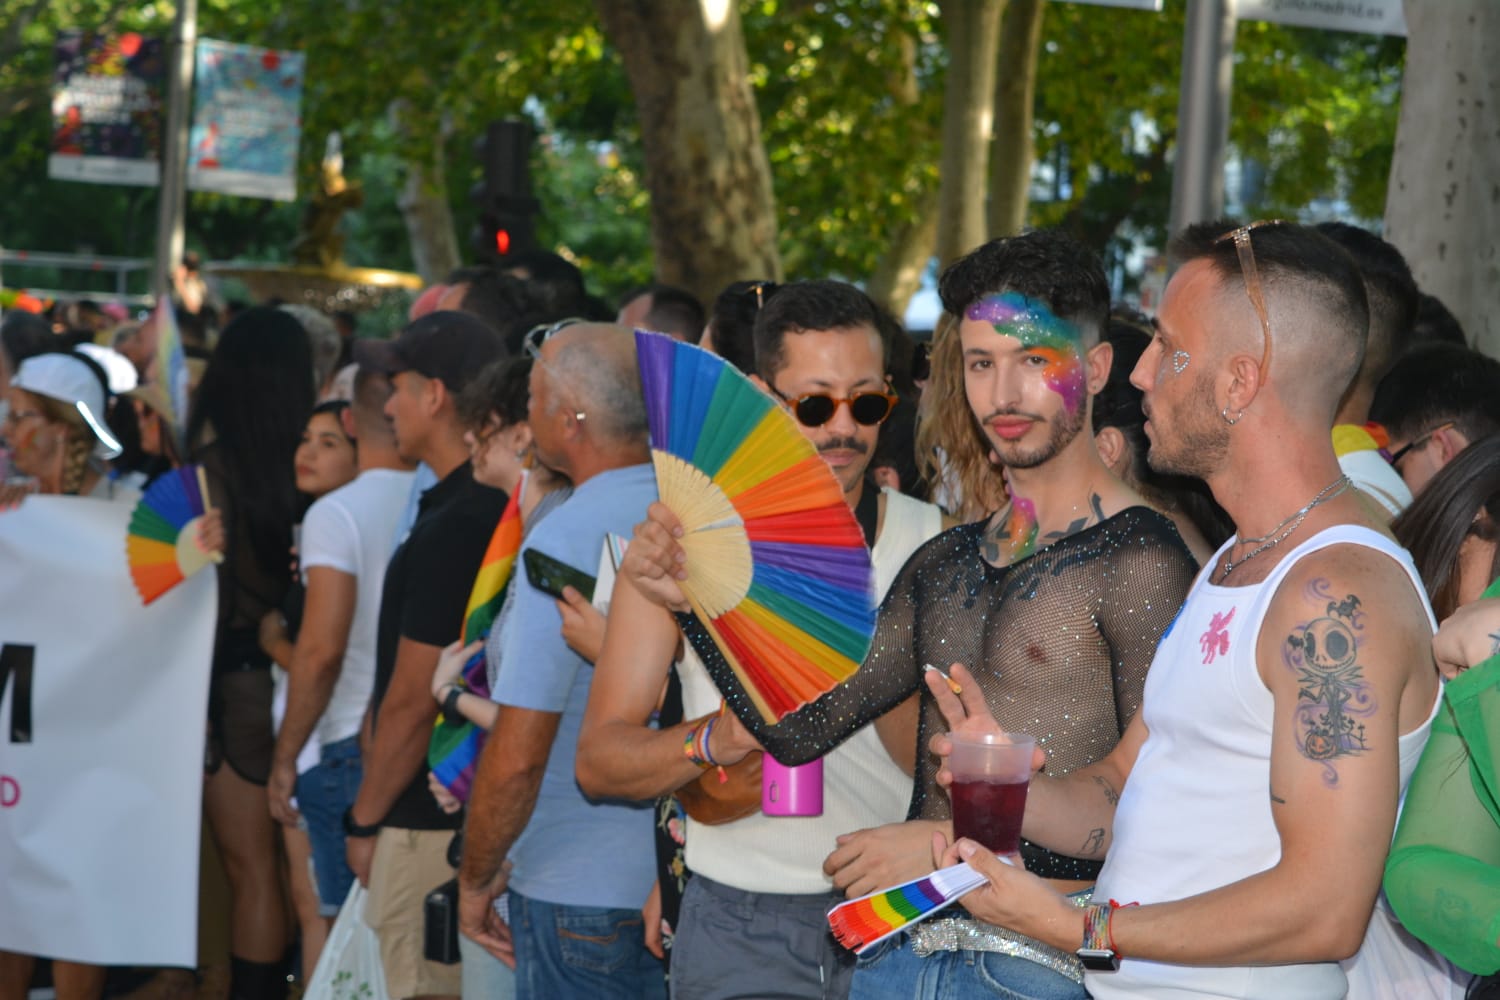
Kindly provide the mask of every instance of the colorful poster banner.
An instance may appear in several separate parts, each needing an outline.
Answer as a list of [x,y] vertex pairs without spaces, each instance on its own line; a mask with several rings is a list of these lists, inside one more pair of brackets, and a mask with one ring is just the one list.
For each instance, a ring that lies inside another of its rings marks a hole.
[[48,177],[65,180],[147,186],[159,185],[160,173],[159,155],[163,122],[166,47],[163,40],[129,32],[114,34],[62,30],[57,36],[54,48],[54,81],[52,99],[52,134],[48,167]]
[[1407,32],[1401,0],[1235,0],[1235,17],[1244,20],[1262,20],[1293,26],[1352,32],[1406,36]]
[[125,539],[134,502],[49,496],[28,498],[17,508],[0,516],[0,855],[0,950],[96,964],[196,967],[198,857],[206,706],[217,602],[216,574],[199,572],[144,607],[127,570]]
[[190,137],[187,184],[189,189],[287,201],[295,200],[297,155],[300,136],[300,106],[306,57],[300,52],[283,52],[201,38],[196,49],[195,98]]

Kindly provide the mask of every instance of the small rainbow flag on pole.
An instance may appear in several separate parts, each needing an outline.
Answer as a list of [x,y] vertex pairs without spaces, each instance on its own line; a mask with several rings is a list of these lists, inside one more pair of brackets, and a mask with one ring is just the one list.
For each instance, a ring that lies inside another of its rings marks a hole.
[[502,603],[522,540],[522,530],[519,501],[524,480],[513,491],[488,545],[466,606],[462,636],[465,645],[487,634]]
[[829,912],[828,918],[834,937],[845,947],[861,955],[883,940],[942,910],[969,892],[985,884],[988,880],[965,861],[904,884],[842,903]]

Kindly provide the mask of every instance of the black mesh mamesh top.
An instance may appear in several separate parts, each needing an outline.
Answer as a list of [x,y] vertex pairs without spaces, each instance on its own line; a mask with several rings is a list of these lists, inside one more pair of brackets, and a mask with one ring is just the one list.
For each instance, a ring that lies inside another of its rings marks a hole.
[[[1008,567],[993,567],[981,557],[985,521],[956,527],[934,538],[912,556],[890,589],[881,608],[871,651],[859,671],[846,683],[770,727],[753,729],[767,750],[784,763],[797,765],[819,757],[917,690],[922,692],[915,785],[908,818],[943,819],[951,817],[949,797],[935,782],[940,760],[925,751],[931,736],[949,728],[923,683],[923,665],[965,664],[979,681],[990,709],[1005,730],[1033,735],[1048,754],[1047,772],[1057,776],[1107,756],[1140,705],[1144,680],[1159,640],[1177,615],[1197,568],[1171,521],[1146,507],[1132,507],[1061,540]],[[1023,842],[1027,868],[1046,878],[1094,879],[1100,863],[1063,856]],[[696,650],[729,673],[705,631],[688,615],[683,625]],[[741,688],[719,682],[741,719],[752,714]]]

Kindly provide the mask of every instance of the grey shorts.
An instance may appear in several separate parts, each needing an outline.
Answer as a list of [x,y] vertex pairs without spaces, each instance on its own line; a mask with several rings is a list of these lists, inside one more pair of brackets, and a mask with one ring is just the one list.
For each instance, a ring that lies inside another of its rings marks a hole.
[[738,890],[697,874],[687,883],[670,958],[672,1000],[716,1000],[790,998],[813,1000],[845,1000],[854,970],[853,955],[833,940],[825,914],[843,898],[837,894],[793,895],[752,893]]

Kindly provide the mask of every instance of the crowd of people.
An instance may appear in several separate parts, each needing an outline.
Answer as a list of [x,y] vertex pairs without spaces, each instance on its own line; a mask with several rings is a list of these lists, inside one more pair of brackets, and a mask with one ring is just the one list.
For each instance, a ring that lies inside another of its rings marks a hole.
[[[216,313],[205,288],[177,303],[195,377],[191,409],[177,428],[156,364],[155,329],[76,304],[47,316],[10,312],[0,326],[0,510],[41,492],[127,503],[164,470],[197,463],[221,512],[200,543],[221,551],[204,769],[204,819],[228,879],[230,998],[276,1000],[313,973],[335,917],[358,882],[390,998],[1427,997],[1500,996],[1500,361],[1476,351],[1389,243],[1353,225],[1192,225],[1173,240],[1174,271],[1153,319],[1115,302],[1097,256],[1060,231],[986,242],[942,272],[943,322],[923,345],[854,284],[824,279],[734,282],[706,308],[684,290],[652,284],[608,308],[561,256],[538,252],[459,271],[415,299],[406,325],[387,339],[353,336],[354,318],[276,302]],[[871,552],[878,614],[868,657],[851,679],[769,727],[745,725],[743,697],[715,685],[721,655],[686,600],[681,521],[658,496],[632,329],[657,330],[721,355],[785,408],[831,469]],[[1025,732],[1037,740],[1019,855],[1003,858],[953,833],[951,736]],[[829,934],[831,907],[963,860],[989,880],[954,907],[856,956]],[[762,771],[817,760],[824,765],[821,815],[788,817],[761,811]],[[63,1000],[101,998],[108,970],[57,960],[51,980]],[[528,555],[615,580],[592,595],[529,575]],[[35,957],[0,953],[0,1000],[26,997]],[[482,748],[455,755],[449,729]]]

